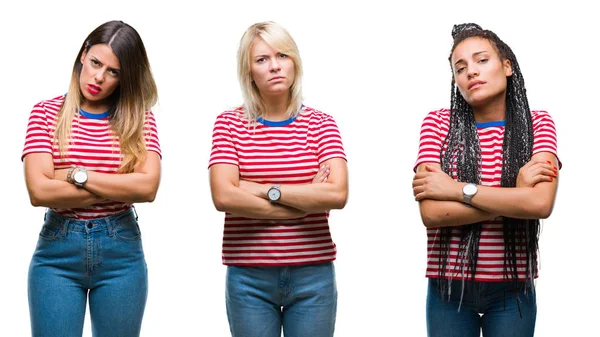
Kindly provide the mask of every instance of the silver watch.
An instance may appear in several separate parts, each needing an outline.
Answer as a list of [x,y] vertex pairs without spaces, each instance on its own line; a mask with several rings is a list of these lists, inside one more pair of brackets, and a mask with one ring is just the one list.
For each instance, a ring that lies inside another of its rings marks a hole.
[[277,185],[274,185],[268,190],[267,195],[269,201],[275,203],[279,201],[281,197],[280,185],[279,184],[275,184]]
[[477,184],[469,183],[465,185],[464,185],[462,189],[464,202],[470,205],[471,204],[471,200],[476,194],[478,190]]
[[79,187],[83,186],[87,181],[88,177],[88,174],[86,168],[82,167],[78,167],[78,170],[73,174],[72,178],[74,185],[75,185]]

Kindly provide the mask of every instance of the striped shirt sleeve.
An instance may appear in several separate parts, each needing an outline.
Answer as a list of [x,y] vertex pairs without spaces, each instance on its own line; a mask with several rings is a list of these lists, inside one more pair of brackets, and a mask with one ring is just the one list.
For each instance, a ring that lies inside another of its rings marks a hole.
[[162,160],[162,155],[160,145],[157,128],[156,120],[154,115],[151,110],[146,113],[146,118],[144,128],[144,136],[146,147],[148,151],[153,151],[159,154],[159,155]]
[[440,155],[443,142],[448,131],[449,113],[447,110],[443,109],[444,110],[432,111],[423,120],[420,133],[419,148],[417,160],[413,168],[415,172],[419,165],[423,163],[440,163]]
[[22,153],[21,160],[28,154],[33,153],[47,153],[52,154],[52,136],[49,129],[46,111],[42,101],[34,106],[30,114],[26,134],[24,148]]
[[212,146],[208,168],[215,164],[230,164],[239,166],[239,162],[238,153],[234,143],[233,135],[231,129],[230,121],[225,112],[218,116],[213,129]]
[[547,111],[539,110],[532,112],[533,130],[534,135],[533,154],[544,152],[548,152],[554,154],[558,160],[559,164],[559,168],[563,166],[558,157],[556,131],[554,122],[550,115]]
[[347,161],[341,137],[339,130],[335,121],[330,115],[323,114],[317,135],[317,155],[319,164],[320,164],[330,159],[337,158],[341,158]]

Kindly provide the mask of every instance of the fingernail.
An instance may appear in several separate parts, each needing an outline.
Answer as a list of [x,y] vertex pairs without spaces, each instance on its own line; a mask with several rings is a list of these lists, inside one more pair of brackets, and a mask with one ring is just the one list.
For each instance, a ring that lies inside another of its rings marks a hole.
[[551,162],[549,161],[546,162],[549,164],[551,164]]
[[553,181],[553,179],[554,178],[550,177],[550,181]]
[[553,167],[556,172],[557,168],[558,167]]

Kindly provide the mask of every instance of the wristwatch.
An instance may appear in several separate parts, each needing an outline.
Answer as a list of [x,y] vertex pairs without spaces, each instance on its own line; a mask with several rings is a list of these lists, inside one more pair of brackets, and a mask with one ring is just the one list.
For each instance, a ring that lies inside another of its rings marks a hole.
[[73,174],[72,178],[73,182],[76,186],[81,187],[87,182],[88,177],[87,170],[83,167],[78,167],[78,170]]
[[275,184],[277,185],[274,185],[268,190],[267,195],[269,201],[275,203],[279,201],[281,197],[280,185],[279,184]]
[[470,205],[471,204],[471,200],[476,194],[478,190],[477,184],[469,183],[465,185],[464,185],[462,189],[464,201],[465,203]]

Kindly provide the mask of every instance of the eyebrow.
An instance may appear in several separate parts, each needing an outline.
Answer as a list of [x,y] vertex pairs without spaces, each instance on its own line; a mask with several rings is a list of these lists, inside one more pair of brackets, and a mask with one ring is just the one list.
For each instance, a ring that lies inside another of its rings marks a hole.
[[[488,52],[487,50],[483,50],[483,51],[476,52],[471,55],[474,56],[484,53],[487,53]],[[461,62],[466,62],[462,59],[458,59],[460,60],[456,61],[454,65],[456,66],[457,64]]]
[[[104,64],[99,58],[94,55],[91,55],[91,57],[95,59],[95,60],[101,64]],[[116,71],[120,71],[120,68],[108,67],[108,69]]]

